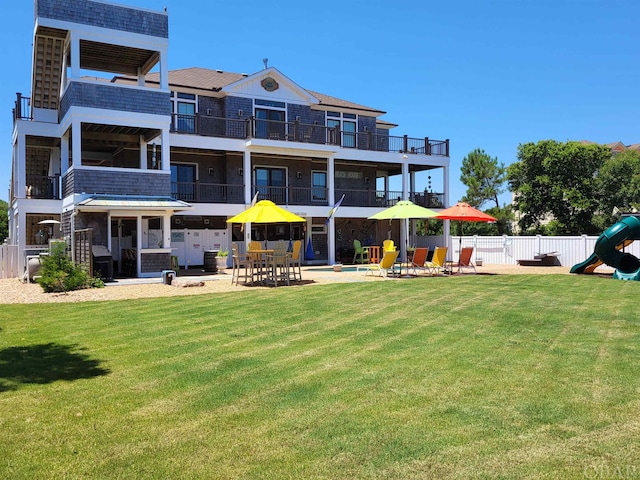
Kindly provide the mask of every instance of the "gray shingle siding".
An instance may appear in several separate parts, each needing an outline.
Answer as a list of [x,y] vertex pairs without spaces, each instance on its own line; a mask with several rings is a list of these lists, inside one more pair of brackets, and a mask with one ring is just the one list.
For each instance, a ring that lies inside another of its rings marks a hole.
[[224,136],[227,134],[226,129],[226,122],[220,120],[224,115],[224,106],[222,99],[218,98],[202,96],[198,96],[199,128],[199,133],[205,135],[220,136]]
[[367,131],[372,133],[376,133],[376,120],[374,117],[358,116],[358,131],[361,132]]
[[[251,98],[233,97],[226,97],[225,102],[225,110],[224,114],[225,118],[247,119],[253,115],[253,101]],[[227,136],[237,137],[239,134],[240,122],[227,122],[226,125],[227,132],[226,133]],[[244,116],[239,117],[238,114],[241,109]]]
[[[216,117],[224,117],[224,106],[223,102],[221,98],[210,97],[204,96],[198,96],[198,101],[199,103],[198,110],[201,115],[206,115]],[[209,114],[208,110],[212,110]]]
[[287,117],[289,122],[295,122],[297,117],[299,117],[300,128],[299,126],[296,141],[309,141],[315,143],[324,143],[326,138],[326,132],[324,128],[316,128],[308,126],[317,125],[321,127],[325,125],[325,111],[312,110],[309,106],[296,104],[287,104]]
[[239,110],[243,110],[243,118],[253,116],[253,101],[251,98],[235,97],[230,96],[225,98],[225,118],[238,118],[238,114]]
[[141,273],[147,273],[158,272],[169,269],[171,268],[170,263],[170,253],[141,253]]
[[76,106],[142,113],[164,115],[171,115],[170,93],[147,90],[126,88],[110,84],[103,85],[80,82],[71,82],[61,99],[60,118],[63,118],[71,106]]
[[376,128],[376,141],[375,150],[380,151],[389,151],[389,129],[380,129]]
[[323,111],[312,110],[308,105],[288,104],[287,109],[288,121],[292,122],[296,120],[296,117],[300,116],[300,124],[313,125],[315,121],[318,125],[325,125],[325,112]]
[[129,7],[84,0],[35,0],[35,16],[99,27],[164,38],[168,38],[168,15],[142,10]]
[[358,149],[371,149],[371,143],[375,141],[373,135],[376,130],[376,120],[372,117],[358,116],[358,132],[364,133],[362,135],[358,135]]
[[[101,171],[75,170],[70,183],[65,177],[65,196],[75,193],[126,195],[171,196],[171,180],[169,175],[165,174],[139,172],[135,171],[127,172],[115,171],[105,169]],[[71,187],[74,191],[69,191]]]

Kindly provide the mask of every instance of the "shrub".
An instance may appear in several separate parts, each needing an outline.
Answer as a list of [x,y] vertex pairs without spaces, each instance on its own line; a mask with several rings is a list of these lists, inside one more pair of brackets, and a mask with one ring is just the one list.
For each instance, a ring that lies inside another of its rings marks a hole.
[[41,256],[41,278],[37,281],[46,293],[71,291],[91,287],[103,287],[104,283],[99,279],[95,279],[89,276],[87,272],[81,267],[74,264],[68,256],[66,252],[66,245],[61,242],[56,242],[51,245],[49,256]]

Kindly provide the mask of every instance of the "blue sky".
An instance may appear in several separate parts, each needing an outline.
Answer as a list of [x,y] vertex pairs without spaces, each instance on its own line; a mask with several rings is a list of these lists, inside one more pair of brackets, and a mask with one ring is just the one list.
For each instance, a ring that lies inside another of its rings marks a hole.
[[[168,9],[170,34],[169,69],[197,66],[250,74],[262,69],[262,58],[302,87],[387,111],[384,119],[400,125],[391,134],[451,140],[451,202],[458,200],[466,192],[459,180],[462,158],[478,147],[507,165],[516,160],[518,144],[548,139],[562,141],[587,139],[602,143],[621,141],[625,144],[640,143],[640,31],[637,27],[640,5],[636,0],[456,0],[445,2],[426,1],[348,0],[342,2],[167,0],[123,0],[118,3],[157,10]],[[17,91],[29,96],[34,4],[29,0],[4,3],[0,26],[4,72],[0,79],[0,102],[5,112],[0,118],[0,199],[7,200],[11,166],[11,112]],[[510,198],[506,193],[500,200],[507,203]]]

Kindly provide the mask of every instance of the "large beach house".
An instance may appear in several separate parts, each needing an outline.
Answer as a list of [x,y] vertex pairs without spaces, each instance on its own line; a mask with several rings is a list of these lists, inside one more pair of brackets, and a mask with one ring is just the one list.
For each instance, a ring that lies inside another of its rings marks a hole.
[[[206,251],[228,248],[233,240],[243,247],[248,240],[302,240],[309,254],[305,262],[330,264],[352,255],[353,240],[379,244],[391,234],[399,244],[404,233],[398,222],[377,222],[366,219],[403,198],[436,210],[448,203],[449,141],[393,134],[396,125],[383,119],[384,111],[306,89],[264,60],[264,67],[251,75],[197,67],[171,71],[168,64],[168,14],[96,0],[35,0],[35,21],[30,95],[17,94],[14,112],[13,149],[9,207],[9,243],[18,247],[21,271],[26,268],[27,258],[45,248],[50,237],[65,238],[77,257],[89,250],[97,257],[110,256],[114,275],[153,277],[170,268],[172,255],[184,267],[203,265]],[[257,194],[305,218],[306,224],[230,225],[225,221],[249,206]],[[327,221],[332,206],[344,196],[339,210]]]

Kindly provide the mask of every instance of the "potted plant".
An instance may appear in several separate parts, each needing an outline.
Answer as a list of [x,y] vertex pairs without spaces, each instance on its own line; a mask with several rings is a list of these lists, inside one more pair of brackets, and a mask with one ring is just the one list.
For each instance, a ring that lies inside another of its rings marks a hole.
[[227,268],[228,250],[219,250],[216,256],[216,263],[218,270],[222,270],[226,268]]

